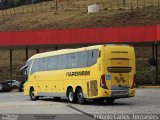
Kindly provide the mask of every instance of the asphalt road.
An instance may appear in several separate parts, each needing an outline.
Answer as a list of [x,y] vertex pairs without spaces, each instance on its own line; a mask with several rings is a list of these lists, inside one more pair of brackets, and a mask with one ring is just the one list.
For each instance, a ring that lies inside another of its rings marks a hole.
[[117,99],[114,104],[110,105],[106,103],[99,103],[87,102],[85,105],[73,104],[68,103],[66,99],[63,99],[59,101],[56,101],[51,98],[46,98],[36,101],[31,101],[29,97],[30,96],[24,96],[23,93],[17,93],[19,92],[11,93],[0,93],[0,113],[2,114],[6,113],[13,114],[73,114],[71,115],[78,114],[87,114],[84,116],[89,118],[94,116],[91,115],[98,114],[160,114],[160,89],[148,89],[144,88],[146,89],[137,89],[136,92],[136,96],[132,98],[129,98]]

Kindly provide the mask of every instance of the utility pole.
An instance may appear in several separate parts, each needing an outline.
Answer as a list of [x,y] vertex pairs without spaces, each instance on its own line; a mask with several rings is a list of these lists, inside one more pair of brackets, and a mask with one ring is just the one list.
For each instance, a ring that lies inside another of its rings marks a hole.
[[14,50],[10,49],[10,83],[12,87],[12,74],[13,70],[12,66],[13,62],[13,58],[12,55],[13,51]]
[[155,45],[155,52],[156,56],[155,54],[156,64],[156,78],[155,82],[157,85],[159,81],[158,76],[158,45],[156,44],[158,44],[156,40]]

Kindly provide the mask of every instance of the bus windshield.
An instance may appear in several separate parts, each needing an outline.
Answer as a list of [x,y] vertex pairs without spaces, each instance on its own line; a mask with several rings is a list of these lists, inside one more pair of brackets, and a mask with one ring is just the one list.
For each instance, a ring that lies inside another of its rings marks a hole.
[[29,74],[30,67],[32,62],[32,60],[28,60],[30,61],[27,61],[26,65],[22,67],[20,71],[21,71],[22,79],[22,81],[27,81]]

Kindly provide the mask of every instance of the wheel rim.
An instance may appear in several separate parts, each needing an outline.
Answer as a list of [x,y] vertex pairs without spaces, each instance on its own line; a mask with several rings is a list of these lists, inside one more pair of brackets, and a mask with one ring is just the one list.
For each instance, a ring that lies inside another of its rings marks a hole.
[[69,101],[73,101],[73,92],[69,92]]
[[34,99],[35,99],[35,95],[33,90],[31,93],[31,98]]
[[83,93],[81,92],[78,94],[79,102],[82,102],[83,100]]

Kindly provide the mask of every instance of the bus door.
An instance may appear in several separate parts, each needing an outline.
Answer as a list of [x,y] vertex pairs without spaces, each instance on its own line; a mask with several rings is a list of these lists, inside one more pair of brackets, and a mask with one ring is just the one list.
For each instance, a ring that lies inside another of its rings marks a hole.
[[126,96],[127,97],[129,93],[129,74],[131,71],[131,67],[129,67],[129,59],[121,58],[114,58],[110,59],[110,66],[108,67],[107,68],[108,75],[112,76],[110,77],[111,90],[112,91],[111,94],[112,97],[124,96],[124,97]]

